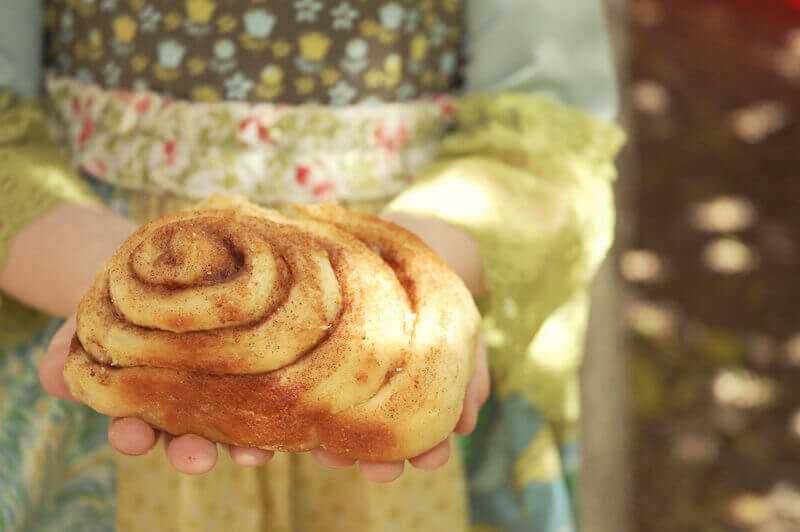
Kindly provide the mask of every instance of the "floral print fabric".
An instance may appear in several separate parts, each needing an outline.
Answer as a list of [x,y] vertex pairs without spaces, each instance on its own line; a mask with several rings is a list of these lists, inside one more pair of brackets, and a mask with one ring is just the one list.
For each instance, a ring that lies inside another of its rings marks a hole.
[[368,101],[407,101],[452,89],[457,81],[461,27],[461,0],[391,1],[361,0],[290,0],[282,1],[246,0],[232,1],[210,0],[85,0],[78,2],[51,0],[47,15],[49,31],[48,60],[57,73],[111,88],[154,91],[176,98],[198,101],[233,100],[344,105]]
[[437,144],[457,108],[454,99],[442,96],[432,100],[369,106],[334,107],[309,105],[299,106],[229,102],[206,104],[173,100],[151,92],[137,93],[107,89],[69,79],[51,79],[47,86],[54,105],[58,132],[64,135],[74,165],[96,178],[125,188],[154,192],[172,191],[193,198],[203,198],[213,193],[242,194],[262,203],[311,202],[334,198],[354,200],[387,197],[403,189],[418,171],[434,159]]

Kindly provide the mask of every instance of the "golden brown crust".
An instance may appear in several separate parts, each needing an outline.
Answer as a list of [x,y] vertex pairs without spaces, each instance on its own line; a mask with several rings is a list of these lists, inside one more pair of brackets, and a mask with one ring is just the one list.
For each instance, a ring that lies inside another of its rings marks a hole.
[[304,218],[289,218],[246,202],[243,198],[215,196],[189,212],[163,217],[142,227],[118,250],[80,304],[76,337],[63,372],[74,395],[107,416],[136,416],[172,434],[195,433],[222,443],[299,452],[321,446],[341,456],[378,460],[402,459],[417,455],[445,438],[457,422],[472,365],[479,318],[472,299],[460,279],[414,235],[375,217],[354,214],[330,204],[297,206]]

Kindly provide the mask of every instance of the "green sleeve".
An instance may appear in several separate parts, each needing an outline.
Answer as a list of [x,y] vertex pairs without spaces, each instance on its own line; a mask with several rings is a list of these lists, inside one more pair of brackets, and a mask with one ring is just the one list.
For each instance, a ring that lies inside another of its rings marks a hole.
[[488,292],[478,300],[484,319],[484,333],[489,347],[495,390],[501,397],[517,391],[552,420],[568,420],[577,417],[576,371],[580,361],[588,309],[588,288],[593,276],[611,244],[614,219],[612,183],[616,175],[613,160],[624,139],[620,129],[542,95],[506,93],[495,96],[475,95],[463,100],[458,111],[455,131],[443,141],[440,161],[423,172],[413,186],[392,201],[386,210],[435,217],[471,232],[480,245],[483,278]]
[[9,93],[0,93],[0,269],[3,264],[13,237],[26,225],[61,202],[94,203],[98,201],[87,186],[71,168],[66,159],[50,139],[47,132],[44,103],[34,99],[19,101]]

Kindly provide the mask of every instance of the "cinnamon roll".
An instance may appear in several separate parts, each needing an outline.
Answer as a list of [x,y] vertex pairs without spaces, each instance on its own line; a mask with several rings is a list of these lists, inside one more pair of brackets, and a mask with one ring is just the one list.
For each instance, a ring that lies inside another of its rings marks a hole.
[[319,447],[346,458],[393,460],[416,456],[448,437],[459,418],[467,382],[472,372],[480,316],[466,287],[441,259],[414,235],[377,217],[355,214],[329,203],[294,207],[301,216],[291,217],[253,205],[240,197],[213,196],[188,212],[165,216],[141,227],[115,252],[79,305],[77,331],[63,372],[73,394],[98,412],[117,417],[137,417],[171,434],[193,433],[221,443],[295,452]]

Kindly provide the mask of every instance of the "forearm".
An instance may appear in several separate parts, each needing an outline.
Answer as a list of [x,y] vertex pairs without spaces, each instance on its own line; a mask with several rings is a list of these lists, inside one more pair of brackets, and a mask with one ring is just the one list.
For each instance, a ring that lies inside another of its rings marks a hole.
[[45,312],[60,316],[67,316],[75,312],[79,299],[91,284],[97,271],[116,249],[136,228],[136,224],[103,207],[61,203],[23,228],[13,239],[5,262],[0,270],[0,289],[20,301]]

